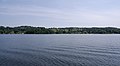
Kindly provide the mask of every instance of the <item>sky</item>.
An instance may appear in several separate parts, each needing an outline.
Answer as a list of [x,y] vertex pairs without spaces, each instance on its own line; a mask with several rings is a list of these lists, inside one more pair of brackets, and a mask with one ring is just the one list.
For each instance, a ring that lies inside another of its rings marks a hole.
[[56,27],[82,27],[99,26],[99,27],[103,26],[112,27],[110,26],[120,27],[120,0],[0,0],[0,26],[23,26],[27,25],[32,26]]

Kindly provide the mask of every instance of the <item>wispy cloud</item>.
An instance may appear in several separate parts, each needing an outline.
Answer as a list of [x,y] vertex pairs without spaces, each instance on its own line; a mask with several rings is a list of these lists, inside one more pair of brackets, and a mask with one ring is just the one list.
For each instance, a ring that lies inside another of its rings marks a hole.
[[21,16],[36,16],[45,17],[55,20],[61,20],[65,22],[78,23],[82,22],[81,23],[85,22],[86,23],[90,23],[97,24],[97,22],[102,22],[98,24],[104,24],[106,22],[112,23],[114,22],[118,22],[120,21],[119,17],[120,17],[119,11],[120,11],[119,9],[109,10],[103,10],[99,11],[97,10],[81,9],[75,9],[67,10],[63,10],[52,8],[43,7],[37,6],[23,6],[25,7],[19,6],[0,6],[0,14],[4,15],[8,15]]

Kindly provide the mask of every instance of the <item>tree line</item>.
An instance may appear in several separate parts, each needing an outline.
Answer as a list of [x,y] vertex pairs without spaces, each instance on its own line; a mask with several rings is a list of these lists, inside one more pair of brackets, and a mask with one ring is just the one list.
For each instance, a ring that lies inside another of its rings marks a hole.
[[120,34],[120,28],[112,27],[93,27],[89,28],[83,27],[85,28],[73,27],[59,28],[50,28],[40,27],[26,26],[11,27],[8,27],[0,26],[0,34]]

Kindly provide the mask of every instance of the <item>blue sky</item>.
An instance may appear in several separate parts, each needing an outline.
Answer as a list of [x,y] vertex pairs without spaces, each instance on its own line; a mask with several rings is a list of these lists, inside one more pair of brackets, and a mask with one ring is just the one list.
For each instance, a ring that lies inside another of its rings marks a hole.
[[0,0],[0,25],[7,26],[15,26],[26,25],[37,26],[54,27],[81,27],[98,26],[113,26],[120,27],[120,0]]

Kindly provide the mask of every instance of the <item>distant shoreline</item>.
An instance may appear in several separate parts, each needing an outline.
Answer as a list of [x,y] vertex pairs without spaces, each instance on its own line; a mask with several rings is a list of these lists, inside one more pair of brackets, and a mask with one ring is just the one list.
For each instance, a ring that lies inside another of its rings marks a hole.
[[[73,34],[73,35],[92,35],[92,33],[91,34]],[[67,34],[50,34],[50,35],[67,35]],[[14,35],[14,34],[0,34],[0,35]],[[32,34],[18,34],[18,35],[32,35]],[[96,35],[102,35],[102,34],[96,33]],[[39,34],[33,34],[33,35],[39,35]],[[117,33],[113,33],[113,34],[117,34]],[[43,34],[43,35],[47,35],[47,34]],[[68,35],[72,35],[72,34],[68,34]],[[106,34],[106,35],[109,35],[109,34]],[[112,33],[111,34],[112,34]],[[16,34],[17,35],[17,34]],[[41,34],[42,35],[42,34]],[[94,34],[93,34],[94,35]],[[104,34],[103,35],[104,35]],[[119,34],[118,35],[119,35]]]
[[59,28],[51,28],[39,27],[25,26],[12,27],[8,27],[0,26],[0,34],[120,34],[120,28],[112,27],[93,27],[89,28],[83,27],[84,28],[77,27],[73,27]]

